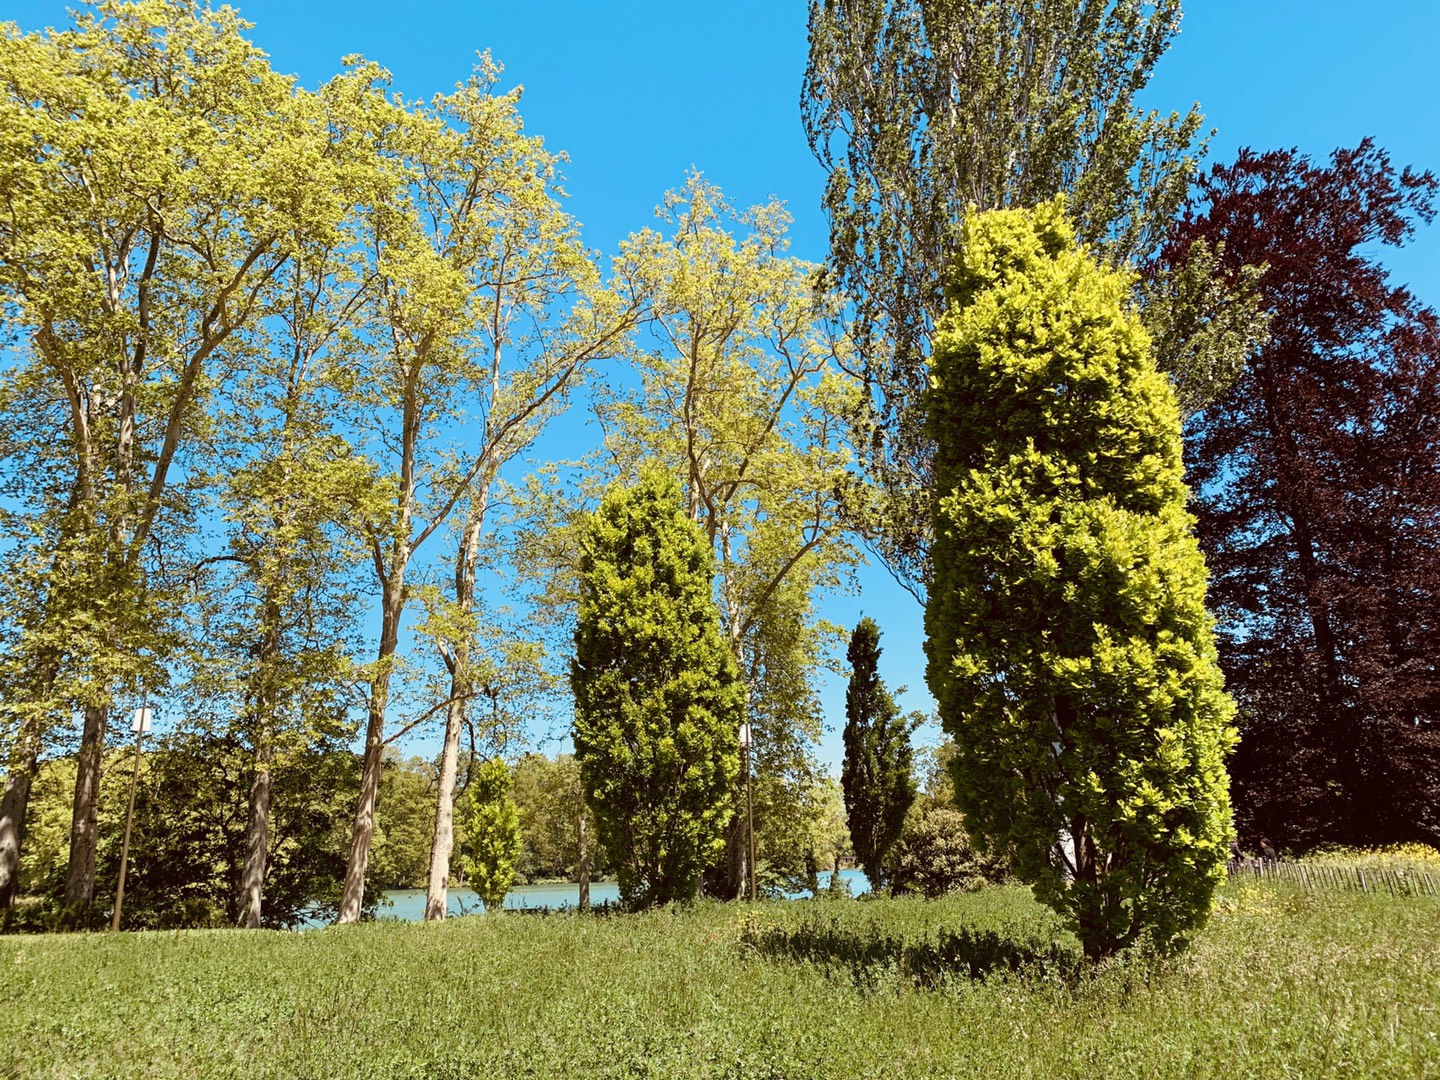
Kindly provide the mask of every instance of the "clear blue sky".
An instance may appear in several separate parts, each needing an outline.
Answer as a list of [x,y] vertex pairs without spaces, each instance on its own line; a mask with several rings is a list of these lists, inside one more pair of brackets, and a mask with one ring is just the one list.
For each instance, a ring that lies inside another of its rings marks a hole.
[[[341,55],[359,52],[391,69],[397,90],[414,99],[450,88],[469,73],[477,50],[487,49],[506,67],[505,84],[525,86],[522,110],[528,129],[571,156],[566,187],[589,246],[613,253],[620,238],[646,224],[665,189],[678,186],[692,165],[720,184],[738,206],[780,196],[795,216],[793,253],[817,261],[825,255],[826,229],[818,204],[824,177],[806,148],[797,106],[806,53],[804,3],[751,0],[683,6],[654,0],[375,3],[371,0],[250,0],[237,5],[276,67],[313,86],[337,72]],[[1295,147],[1318,157],[1372,135],[1397,163],[1440,170],[1440,0],[1190,0],[1181,35],[1162,62],[1145,101],[1154,108],[1183,110],[1197,100],[1214,128],[1211,159],[1229,161],[1239,147]],[[876,566],[861,574],[861,596],[832,598],[823,605],[827,618],[852,626],[863,607],[885,630],[884,674],[892,685],[909,684],[908,706],[925,708],[919,608]],[[1395,275],[1430,305],[1440,305],[1440,228],[1430,227],[1403,251],[1383,254]],[[0,14],[27,30],[66,23],[65,2],[8,0]],[[824,693],[831,722],[842,715],[843,689],[833,680]],[[838,731],[829,732],[822,756],[835,763],[841,754]]]

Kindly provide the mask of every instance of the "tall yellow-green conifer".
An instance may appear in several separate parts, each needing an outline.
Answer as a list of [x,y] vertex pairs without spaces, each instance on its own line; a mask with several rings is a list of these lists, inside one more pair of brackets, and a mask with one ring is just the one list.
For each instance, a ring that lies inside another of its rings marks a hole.
[[1224,759],[1235,739],[1205,604],[1206,572],[1186,508],[1178,410],[1171,389],[1155,368],[1147,335],[1127,305],[1129,275],[1105,268],[1076,243],[1061,198],[1035,208],[972,214],[963,226],[963,244],[948,284],[952,301],[935,337],[927,422],[937,445],[934,586],[927,609],[927,678],[957,749],[952,766],[958,803],[978,840],[1011,851],[1014,869],[1045,902],[1072,919],[1088,955],[1099,958],[1146,937],[1162,948],[1176,947],[1203,922],[1223,869],[1232,826]]

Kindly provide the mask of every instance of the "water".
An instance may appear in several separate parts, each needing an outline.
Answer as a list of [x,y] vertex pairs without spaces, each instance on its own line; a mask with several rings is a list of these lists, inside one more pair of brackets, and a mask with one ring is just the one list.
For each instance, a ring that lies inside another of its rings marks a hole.
[[[518,886],[506,894],[505,909],[522,909],[579,907],[578,883],[553,883]],[[423,889],[387,890],[376,915],[380,919],[416,922],[423,921],[426,893]],[[480,913],[485,909],[477,894],[469,888],[449,889],[447,911],[450,916]],[[615,903],[619,900],[618,883],[611,881],[591,882],[590,895],[592,904]],[[861,870],[840,870],[841,878],[854,896],[868,890],[869,884]],[[819,876],[822,890],[828,885],[832,872],[822,871]],[[801,891],[790,898],[799,898],[809,894]],[[313,922],[311,926],[329,925],[323,922]]]

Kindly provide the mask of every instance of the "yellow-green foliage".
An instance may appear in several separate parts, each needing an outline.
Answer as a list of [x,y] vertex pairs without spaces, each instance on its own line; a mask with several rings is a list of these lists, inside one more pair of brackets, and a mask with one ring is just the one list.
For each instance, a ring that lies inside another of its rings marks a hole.
[[744,710],[744,691],[733,655],[723,637],[712,591],[713,558],[705,535],[684,513],[677,481],[657,467],[645,467],[633,487],[613,486],[587,524],[580,555],[580,592],[571,679],[575,700],[574,744],[589,807],[594,814],[601,843],[615,864],[623,903],[632,908],[693,898],[697,877],[720,855],[731,814],[738,766],[738,733]]
[[519,811],[511,795],[512,780],[508,766],[499,758],[483,762],[465,793],[460,805],[464,840],[462,858],[468,881],[488,910],[499,911],[514,880],[522,845]]
[[1204,601],[1206,572],[1186,510],[1178,411],[1169,384],[1155,369],[1145,331],[1125,306],[1129,276],[1102,267],[1074,242],[1062,199],[1034,209],[971,215],[951,282],[952,305],[934,339],[928,424],[937,444],[934,582],[927,611],[927,679],[958,749],[952,765],[958,802],[977,840],[1013,851],[1014,869],[1046,902],[1072,919],[1089,955],[1098,957],[1146,936],[1163,948],[1179,943],[1206,918],[1232,831],[1224,758],[1235,738]]

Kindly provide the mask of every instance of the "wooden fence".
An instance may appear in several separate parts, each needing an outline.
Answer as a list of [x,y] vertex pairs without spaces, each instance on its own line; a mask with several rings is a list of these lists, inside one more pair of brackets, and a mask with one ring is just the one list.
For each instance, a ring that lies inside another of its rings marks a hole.
[[1414,868],[1370,868],[1355,866],[1257,860],[1243,860],[1229,863],[1230,878],[1249,877],[1294,883],[1310,891],[1318,889],[1342,889],[1407,896],[1424,895],[1440,895],[1440,873]]

